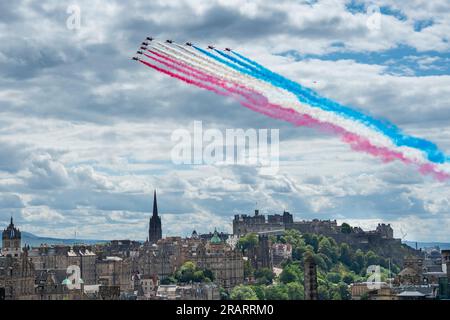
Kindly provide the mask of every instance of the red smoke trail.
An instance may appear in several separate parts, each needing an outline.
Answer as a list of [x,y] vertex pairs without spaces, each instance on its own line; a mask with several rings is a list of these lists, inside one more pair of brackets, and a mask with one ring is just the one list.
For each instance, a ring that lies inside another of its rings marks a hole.
[[[203,73],[187,64],[174,59],[165,54],[161,54],[155,51],[149,49],[146,51],[148,51],[155,55],[172,63],[187,69],[188,70],[194,73],[199,74],[203,74]],[[146,55],[147,57],[149,56],[147,55]]]
[[[215,76],[210,75],[191,66],[183,62],[181,62],[166,55],[158,53],[152,50],[146,50],[161,58],[172,63],[169,63],[148,55],[144,53],[145,56],[166,66],[173,69],[192,77],[196,78],[203,81],[207,81],[235,94],[238,94],[250,100],[257,100],[261,99],[264,101],[268,100],[264,96],[257,92],[240,84],[230,80],[224,80]],[[189,72],[183,69],[191,71]]]
[[353,150],[367,153],[380,158],[385,162],[391,162],[395,160],[399,160],[406,164],[413,164],[417,166],[419,170],[419,172],[425,175],[430,174],[439,181],[445,181],[450,179],[450,175],[437,169],[435,165],[431,164],[419,164],[407,158],[401,153],[389,149],[385,147],[379,147],[374,145],[367,139],[347,131],[341,127],[328,123],[324,123],[312,118],[308,115],[298,113],[292,109],[288,109],[272,104],[268,107],[249,104],[244,102],[242,105],[252,110],[266,115],[272,118],[286,121],[298,126],[304,126],[318,129],[324,132],[333,133],[341,137],[342,141],[350,145]]
[[[158,59],[145,54],[148,57],[178,71],[195,78],[207,81],[221,88],[228,92],[221,91],[212,86],[184,77],[141,60],[140,62],[156,70],[185,82],[213,92],[223,96],[233,97],[239,101],[242,105],[252,110],[266,115],[272,118],[283,120],[291,123],[297,126],[305,126],[315,128],[324,132],[333,133],[341,137],[342,141],[350,145],[353,150],[367,153],[380,158],[387,163],[395,160],[399,160],[406,164],[414,164],[419,166],[419,171],[423,174],[432,174],[437,180],[442,181],[449,179],[450,175],[440,171],[432,164],[418,164],[405,157],[402,153],[396,152],[384,147],[379,147],[374,145],[367,139],[359,136],[333,124],[321,122],[305,114],[301,114],[294,110],[285,108],[271,103],[261,94],[249,88],[242,87],[252,94],[250,94],[228,87],[226,81],[224,81],[195,69],[195,74],[178,67],[162,61]],[[184,65],[181,61],[177,65]]]
[[182,81],[187,83],[213,92],[220,95],[224,96],[228,96],[228,94],[213,87],[205,84],[179,75],[154,65],[142,60],[138,61],[145,65],[160,72],[170,76],[171,77]]

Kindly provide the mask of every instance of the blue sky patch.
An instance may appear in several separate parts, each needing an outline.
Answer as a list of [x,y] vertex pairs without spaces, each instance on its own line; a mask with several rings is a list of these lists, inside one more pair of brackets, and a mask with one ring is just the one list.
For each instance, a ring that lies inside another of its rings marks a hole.
[[[443,53],[435,51],[429,51],[419,52],[414,48],[409,46],[401,45],[398,47],[380,52],[365,52],[337,51],[323,55],[311,54],[302,54],[293,50],[280,53],[279,55],[291,57],[298,61],[312,59],[317,59],[329,61],[348,60],[352,60],[362,64],[373,64],[387,66],[386,73],[388,73],[405,76],[425,76],[450,75],[450,52]],[[332,47],[343,47],[343,44],[338,42]]]

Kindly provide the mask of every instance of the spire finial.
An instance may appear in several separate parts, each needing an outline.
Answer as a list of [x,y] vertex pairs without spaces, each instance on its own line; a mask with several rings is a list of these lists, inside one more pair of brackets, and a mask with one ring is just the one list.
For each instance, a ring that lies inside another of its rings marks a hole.
[[156,192],[156,188],[154,191],[153,209],[153,215],[154,217],[158,216],[157,200]]

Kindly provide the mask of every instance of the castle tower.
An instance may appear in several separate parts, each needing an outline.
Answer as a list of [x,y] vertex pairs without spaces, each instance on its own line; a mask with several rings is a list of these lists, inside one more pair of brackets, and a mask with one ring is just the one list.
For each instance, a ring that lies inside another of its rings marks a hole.
[[21,253],[21,233],[19,229],[15,227],[13,222],[13,218],[11,217],[10,223],[8,227],[3,231],[2,236],[2,254],[6,256],[16,257],[16,258],[20,257]]
[[317,271],[317,266],[312,255],[307,255],[304,260],[304,284],[305,300],[318,300],[318,294]]
[[157,200],[156,195],[156,190],[154,191],[153,212],[151,219],[150,217],[149,230],[149,235],[148,239],[150,244],[157,243],[158,240],[162,238],[162,233],[161,220],[159,216],[158,215]]

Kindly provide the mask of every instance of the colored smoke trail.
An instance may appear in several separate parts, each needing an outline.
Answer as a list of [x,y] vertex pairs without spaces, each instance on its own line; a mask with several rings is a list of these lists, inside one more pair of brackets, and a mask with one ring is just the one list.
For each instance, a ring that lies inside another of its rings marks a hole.
[[[250,89],[240,85],[236,83],[228,82],[222,80],[216,77],[209,75],[187,65],[181,62],[179,62],[168,57],[157,53],[151,50],[147,50],[152,53],[172,63],[169,63],[163,60],[145,54],[143,55],[164,65],[169,68],[182,73],[190,77],[195,78],[201,81],[206,81],[215,86],[219,87],[224,90],[230,92],[229,96],[237,99],[241,103],[241,97],[247,99],[251,102],[256,103],[260,103],[263,101],[267,101],[267,99],[260,94]],[[212,88],[211,86],[206,89]],[[186,68],[187,70],[183,69]]]
[[[312,106],[347,117],[379,131],[388,137],[398,146],[405,146],[418,149],[425,153],[430,161],[437,163],[443,163],[449,161],[447,156],[433,143],[427,140],[403,134],[400,129],[393,124],[386,121],[382,121],[374,118],[324,97],[319,96],[316,92],[278,74],[273,72],[248,58],[243,59],[251,64],[237,62],[237,59],[225,53],[215,50],[222,56],[236,63],[235,64],[227,61],[200,48],[194,47],[200,52],[240,72],[253,75],[253,76],[281,87],[297,95],[299,100]],[[239,54],[238,57],[245,57]]]
[[305,104],[301,104],[294,94],[282,88],[276,87],[266,82],[253,78],[248,75],[239,73],[233,69],[229,68],[204,55],[201,62],[197,61],[201,53],[191,52],[195,57],[186,58],[186,53],[187,49],[183,50],[185,52],[174,51],[173,49],[163,45],[165,54],[174,55],[176,59],[180,59],[185,62],[209,73],[213,73],[215,76],[243,84],[259,92],[263,92],[268,97],[283,107],[289,108],[301,113],[308,114],[321,122],[326,122],[333,123],[353,133],[361,136],[370,137],[370,140],[377,145],[395,149],[403,153],[408,153],[410,158],[419,159],[423,159],[422,153],[418,150],[405,147],[396,147],[386,136],[382,135],[359,123],[339,116],[333,113],[326,112],[318,108],[313,108]]
[[[253,77],[248,73],[242,71],[243,67],[249,70],[250,62],[239,61],[232,57],[231,62],[223,63],[223,59],[215,59],[208,51],[206,57],[187,49],[179,51],[166,45],[162,45],[162,50],[155,47],[149,51],[153,56],[145,54],[145,56],[177,72],[172,72],[141,60],[142,63],[158,71],[189,84],[208,90],[220,95],[234,98],[242,105],[251,110],[273,118],[285,121],[297,126],[305,126],[336,135],[345,143],[350,145],[353,150],[367,153],[379,158],[386,162],[397,160],[407,164],[416,166],[421,174],[433,176],[437,180],[442,181],[450,179],[450,175],[442,171],[434,163],[427,163],[417,159],[410,154],[404,152],[403,147],[397,147],[378,145],[381,141],[377,140],[377,145],[371,142],[376,136],[368,138],[372,134],[362,131],[363,135],[354,131],[354,126],[358,126],[356,122],[348,127],[343,126],[337,123],[324,121],[324,119],[316,118],[316,114],[304,114],[301,106],[295,107],[271,102],[268,93],[272,90],[287,90],[278,86],[270,88],[272,84],[265,84],[265,76]],[[223,56],[226,60],[228,55],[223,52]],[[256,64],[251,68],[259,68]],[[184,77],[177,73],[184,73]],[[330,120],[337,120],[330,116]],[[288,89],[285,94],[290,94]],[[181,49],[181,45],[175,45]]]

